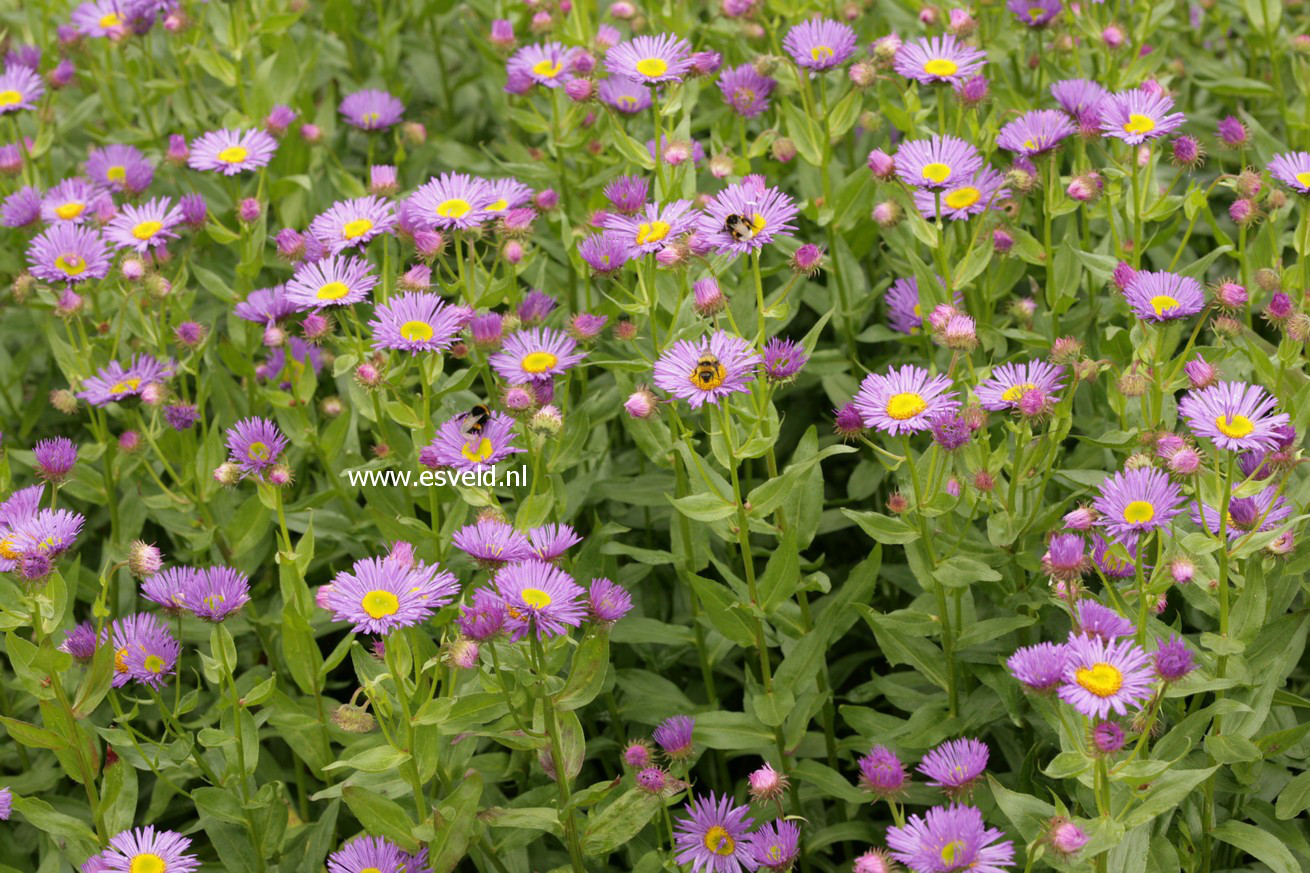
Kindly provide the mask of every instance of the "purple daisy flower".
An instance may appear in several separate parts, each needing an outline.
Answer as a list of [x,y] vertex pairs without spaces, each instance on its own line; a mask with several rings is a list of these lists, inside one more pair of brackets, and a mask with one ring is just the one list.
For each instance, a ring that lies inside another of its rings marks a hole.
[[675,760],[682,760],[691,756],[693,749],[694,717],[680,715],[667,718],[652,732],[652,737],[666,755]]
[[1161,323],[1188,317],[1202,311],[1205,306],[1205,296],[1200,282],[1195,279],[1168,272],[1137,271],[1124,290],[1125,298],[1137,316],[1146,321]]
[[1183,497],[1180,489],[1164,471],[1149,466],[1118,472],[1103,481],[1093,505],[1101,515],[1100,524],[1113,540],[1127,546],[1135,546],[1139,536],[1143,533],[1167,528],[1172,518],[1181,511]]
[[717,331],[694,342],[680,340],[662,354],[654,365],[654,384],[675,397],[685,399],[694,410],[707,402],[716,403],[734,393],[747,393],[755,375],[755,368],[762,359],[745,340],[722,331]]
[[126,32],[127,18],[121,7],[119,0],[90,0],[79,5],[71,14],[71,26],[81,35],[94,38],[118,37]]
[[633,607],[631,596],[623,587],[604,577],[599,577],[592,580],[588,593],[588,602],[589,616],[593,621],[604,624],[612,624],[623,618]]
[[76,395],[96,406],[102,406],[141,394],[145,387],[151,384],[164,382],[173,375],[175,365],[172,360],[160,361],[148,355],[138,355],[127,368],[115,361],[98,370],[96,374],[83,382],[83,390]]
[[245,474],[259,475],[276,463],[288,444],[287,439],[273,421],[258,417],[251,417],[239,421],[226,431],[226,441],[229,451],[229,460],[239,466]]
[[1103,100],[1109,96],[1109,92],[1097,82],[1085,79],[1070,79],[1053,82],[1050,88],[1051,93],[1064,111],[1079,121],[1090,111],[1097,114],[1099,128],[1099,108]]
[[1137,549],[1136,544],[1120,544],[1127,552],[1130,560],[1125,560],[1111,553],[1111,544],[1097,532],[1093,536],[1093,560],[1106,577],[1120,579],[1133,577],[1135,573],[1137,556]]
[[394,208],[390,202],[374,195],[337,202],[328,210],[318,216],[311,222],[309,230],[333,254],[339,254],[349,248],[362,247],[378,235],[390,232],[397,222]]
[[[885,296],[889,311],[888,320],[891,327],[896,331],[907,334],[914,334],[922,325],[922,313],[921,298],[915,276],[895,280],[887,290]],[[954,297],[955,306],[960,307],[964,304],[962,291],[956,290]]]
[[201,576],[203,571],[187,566],[178,566],[166,569],[142,581],[140,594],[146,599],[160,606],[169,614],[176,614],[184,610],[187,604],[187,590],[196,586],[196,577]]
[[420,352],[444,352],[452,345],[462,328],[463,315],[453,307],[448,305],[436,293],[405,293],[375,308],[374,317],[369,323],[375,350],[395,349],[416,354]]
[[0,529],[0,571],[8,572],[19,571],[28,579],[42,578],[52,570],[51,562],[73,546],[85,523],[85,516],[66,510],[37,509],[29,516],[17,519],[6,529]]
[[356,837],[328,856],[327,867],[329,873],[417,873],[424,868],[408,866],[412,858],[385,838],[366,836]]
[[602,79],[597,88],[597,96],[603,103],[624,114],[633,115],[643,112],[652,105],[651,87],[623,76],[617,75]]
[[1016,409],[1025,394],[1035,389],[1055,401],[1054,394],[1064,387],[1064,367],[1039,360],[1020,364],[1008,363],[996,367],[988,378],[982,381],[975,390],[976,397],[985,409],[996,411]]
[[1120,716],[1126,715],[1130,706],[1137,708],[1151,696],[1154,677],[1150,665],[1150,655],[1130,639],[1110,641],[1084,635],[1071,635],[1066,648],[1067,655],[1064,683],[1059,690],[1060,699],[1071,705],[1088,718],[1105,719],[1112,710]]
[[85,166],[86,175],[95,183],[132,194],[140,193],[148,187],[153,179],[153,165],[133,146],[117,144],[112,144],[90,151]]
[[1172,98],[1165,94],[1138,89],[1109,95],[1101,103],[1101,128],[1105,137],[1119,139],[1130,145],[1138,145],[1148,140],[1164,136],[1181,126],[1186,118],[1183,114],[1170,112],[1174,104]]
[[960,407],[955,392],[949,390],[953,383],[944,375],[931,376],[928,371],[908,363],[899,369],[893,368],[886,374],[869,374],[863,381],[854,402],[866,426],[893,435],[905,435],[930,428],[932,419],[944,412],[952,412]]
[[884,745],[875,745],[870,749],[869,753],[859,759],[858,764],[860,771],[860,786],[880,797],[888,798],[897,795],[908,785],[910,778],[905,769],[904,765],[897,755]]
[[786,381],[796,376],[808,361],[809,357],[800,343],[784,338],[774,337],[766,344],[763,354],[763,368],[766,378],[774,382]]
[[[698,240],[722,254],[745,254],[762,248],[776,237],[791,236],[796,227],[792,222],[798,212],[795,200],[777,188],[765,188],[762,183],[755,184],[747,180],[726,187],[709,201],[696,226]],[[744,229],[734,225],[733,233],[726,229],[727,218],[738,215],[745,223]]]
[[525,561],[534,558],[528,538],[506,522],[494,519],[483,519],[462,528],[453,535],[452,544],[483,565],[490,567],[499,567],[512,562]]
[[1277,400],[1258,386],[1240,382],[1219,382],[1207,388],[1188,391],[1177,406],[1179,413],[1194,435],[1212,440],[1217,447],[1231,451],[1272,450],[1280,446],[1283,436],[1283,428],[1291,423],[1288,414],[1274,412]]
[[192,873],[200,867],[200,859],[186,851],[192,843],[189,838],[168,830],[156,831],[153,825],[121,832],[110,839],[108,849],[100,855],[104,870],[113,873],[142,873],[146,871],[157,871],[161,873]]
[[460,616],[457,620],[461,633],[466,637],[476,642],[481,642],[495,637],[503,628],[507,615],[504,604],[492,590],[484,588],[473,592],[471,603],[462,607]]
[[795,822],[787,820],[779,820],[764,824],[748,836],[748,850],[753,861],[760,867],[772,871],[789,871],[800,855],[800,828]]
[[1167,639],[1157,640],[1157,649],[1153,658],[1156,674],[1167,682],[1177,682],[1187,675],[1195,668],[1195,656],[1180,637],[1172,636]]
[[1030,157],[1046,153],[1054,149],[1066,138],[1076,133],[1077,129],[1065,114],[1055,110],[1033,110],[1010,122],[1001,128],[996,140],[998,147]]
[[106,192],[95,184],[81,177],[72,177],[61,182],[47,192],[40,202],[40,216],[43,221],[51,224],[62,221],[81,223],[89,218],[102,198],[107,196]]
[[711,792],[707,797],[693,798],[686,807],[687,816],[679,819],[675,825],[675,859],[680,864],[691,864],[692,873],[738,873],[742,870],[754,870],[758,865],[749,849],[749,832],[753,823],[747,805],[735,806],[731,795],[720,797]]
[[1008,0],[1007,6],[1020,22],[1031,28],[1039,28],[1048,24],[1058,16],[1062,9],[1062,0]]
[[1063,681],[1065,658],[1065,648],[1063,644],[1047,642],[1043,642],[1016,650],[1007,661],[1007,667],[1012,676],[1031,691],[1040,693],[1052,691]]
[[249,580],[246,575],[232,568],[217,566],[195,571],[182,579],[181,597],[186,609],[201,620],[218,623],[244,607],[249,601]]
[[617,177],[606,185],[603,191],[605,197],[616,211],[626,214],[631,214],[639,211],[646,205],[649,192],[649,183],[645,178],[638,176],[625,176]]
[[563,46],[560,42],[552,41],[547,43],[528,45],[517,50],[507,63],[507,72],[512,76],[516,75],[525,77],[535,83],[548,88],[559,87],[572,79],[573,62],[578,53],[577,49]]
[[652,36],[644,35],[635,37],[612,48],[606,54],[606,68],[610,73],[643,83],[650,84],[681,80],[692,68],[691,46],[686,40],[674,34],[666,33]]
[[434,612],[452,601],[459,590],[458,580],[451,574],[434,565],[429,566],[419,562],[408,567],[385,559],[368,558],[355,562],[351,570],[338,572],[332,581],[326,599],[326,608],[333,613],[333,620],[353,622],[353,632],[385,635],[396,629],[420,624],[428,619]]
[[739,115],[745,118],[754,118],[769,109],[769,98],[778,84],[773,78],[760,74],[750,63],[722,70],[718,82],[718,86],[726,103]]
[[532,188],[512,177],[504,177],[485,181],[487,185],[487,195],[490,201],[483,208],[484,212],[496,214],[504,213],[528,205],[532,198]]
[[109,241],[119,248],[135,250],[139,254],[145,254],[150,248],[162,246],[170,239],[175,239],[179,236],[171,230],[183,221],[182,211],[167,197],[153,199],[140,205],[124,204],[121,211],[107,226],[105,231]]
[[894,69],[901,75],[924,84],[955,81],[969,78],[981,71],[986,62],[986,53],[961,43],[951,34],[932,37],[926,37],[904,44],[895,54]]
[[330,306],[347,306],[366,300],[370,291],[378,284],[378,276],[373,273],[371,262],[361,258],[334,255],[318,262],[301,264],[295,271],[292,278],[286,285],[286,299],[302,311],[319,309]]
[[0,115],[23,110],[31,110],[36,108],[35,102],[44,94],[45,88],[40,76],[31,69],[24,66],[10,64],[0,74]]
[[233,312],[241,319],[261,325],[269,325],[280,321],[298,311],[297,305],[287,298],[285,285],[279,285],[250,292],[246,299],[236,304]]
[[609,214],[604,223],[605,233],[623,241],[631,255],[656,253],[693,228],[696,218],[690,212],[691,202],[687,200],[677,200],[666,204],[651,203],[646,205],[643,211],[633,215]]
[[511,385],[517,385],[550,380],[553,376],[561,375],[582,361],[586,356],[586,352],[576,352],[577,343],[574,339],[563,332],[548,328],[537,327],[518,331],[508,337],[501,350],[489,358],[489,363],[497,373]]
[[534,556],[541,561],[553,561],[561,557],[571,547],[583,540],[569,524],[549,524],[544,526],[529,529],[527,536]]
[[353,93],[343,98],[339,106],[339,112],[351,126],[367,131],[383,130],[392,126],[402,119],[405,109],[404,104],[388,92],[376,89],[365,89]]
[[77,662],[86,663],[93,659],[97,648],[97,641],[95,627],[88,621],[83,621],[67,632],[64,639],[58,646],[58,650],[70,654]]
[[970,873],[1000,873],[1013,864],[1014,852],[1012,842],[1005,840],[1003,831],[986,828],[981,812],[973,807],[961,805],[931,808],[923,817],[911,814],[905,826],[887,828],[887,844],[893,857],[918,873],[956,873],[961,870]]
[[935,136],[928,140],[913,140],[902,143],[896,154],[896,173],[907,185],[918,188],[941,189],[971,181],[977,171],[983,168],[982,157],[973,146],[961,139],[951,136]]
[[937,218],[939,201],[943,217],[953,220],[966,220],[989,209],[1001,210],[1003,201],[1009,198],[1011,193],[1004,185],[1004,176],[988,166],[976,171],[971,179],[963,179],[936,192],[921,188],[914,188],[913,199],[921,215],[930,220]]
[[804,21],[792,27],[783,39],[783,47],[798,66],[815,71],[823,71],[844,63],[855,51],[857,40],[854,30],[846,24],[829,19],[816,19]]
[[229,129],[225,128],[204,134],[191,143],[188,165],[193,169],[203,171],[215,171],[228,176],[267,166],[273,158],[278,146],[276,139],[260,128],[240,129]]
[[984,772],[989,759],[989,750],[986,744],[976,739],[965,738],[945,742],[925,755],[917,769],[929,779],[929,784],[942,789],[950,797],[955,797],[968,792]]
[[66,437],[57,437],[52,439],[39,441],[35,444],[33,449],[37,475],[46,482],[55,485],[61,484],[76,465],[78,454],[77,446]]
[[1274,177],[1302,195],[1310,194],[1310,152],[1297,151],[1275,155],[1268,164],[1268,170]]
[[517,641],[534,629],[539,639],[566,634],[569,628],[579,626],[586,614],[585,591],[567,574],[551,563],[533,560],[504,566],[495,573],[494,584],[505,605],[507,616],[506,625],[512,640]]
[[[1254,531],[1268,531],[1276,529],[1292,516],[1295,507],[1279,494],[1277,485],[1270,485],[1251,497],[1234,497],[1230,499],[1226,522],[1226,535],[1229,540],[1239,539]],[[1223,523],[1218,510],[1209,504],[1197,503],[1192,506],[1190,513],[1193,522],[1208,529],[1211,533],[1217,536]]]
[[27,258],[31,275],[51,283],[63,282],[71,285],[92,279],[102,279],[108,274],[110,263],[108,249],[99,231],[67,222],[59,222],[46,229],[32,240],[27,250]]
[[138,613],[113,622],[110,631],[110,639],[115,651],[115,675],[112,683],[114,687],[121,687],[132,681],[158,688],[164,684],[175,668],[181,650],[178,642],[157,616],[147,613]]
[[410,217],[427,228],[464,230],[475,227],[487,219],[485,209],[493,199],[486,180],[465,174],[447,173],[433,178],[416,190],[407,201]]
[[1077,633],[1108,641],[1134,635],[1136,631],[1135,624],[1115,611],[1093,600],[1083,599],[1078,602],[1075,608]]
[[445,467],[461,471],[485,469],[514,454],[525,451],[513,445],[515,420],[500,412],[494,412],[477,433],[469,433],[465,425],[466,414],[448,420],[439,427],[433,439],[420,453],[420,463],[432,468]]
[[609,234],[596,234],[585,239],[578,245],[578,254],[596,275],[611,275],[621,270],[631,256],[626,242]]
[[5,198],[0,208],[0,225],[13,228],[25,227],[42,218],[42,197],[39,190],[31,186],[24,186]]

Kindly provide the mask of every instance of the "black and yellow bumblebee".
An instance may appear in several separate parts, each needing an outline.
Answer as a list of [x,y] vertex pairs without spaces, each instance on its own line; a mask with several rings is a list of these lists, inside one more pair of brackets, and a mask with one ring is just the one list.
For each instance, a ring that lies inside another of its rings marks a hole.
[[480,436],[490,418],[491,412],[487,406],[479,404],[472,407],[470,411],[460,417],[460,430],[462,435],[466,437]]
[[730,214],[725,219],[723,230],[735,240],[739,242],[747,240],[754,236],[754,230],[751,224],[744,216],[737,214]]
[[704,388],[716,387],[716,383],[723,381],[724,367],[715,355],[707,351],[698,358],[693,374],[693,382]]

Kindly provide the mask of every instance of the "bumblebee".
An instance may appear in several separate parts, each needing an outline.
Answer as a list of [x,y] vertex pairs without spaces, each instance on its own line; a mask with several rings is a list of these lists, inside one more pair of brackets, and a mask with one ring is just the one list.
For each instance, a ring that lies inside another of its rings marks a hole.
[[750,222],[740,214],[730,214],[725,219],[723,230],[735,240],[739,242],[747,240],[754,236],[754,231]]
[[725,372],[722,363],[711,353],[707,352],[699,357],[692,375],[692,382],[703,389],[709,389],[715,387],[722,382]]
[[461,416],[460,423],[460,432],[465,438],[480,436],[490,418],[491,413],[487,406],[479,404],[472,407],[470,411]]

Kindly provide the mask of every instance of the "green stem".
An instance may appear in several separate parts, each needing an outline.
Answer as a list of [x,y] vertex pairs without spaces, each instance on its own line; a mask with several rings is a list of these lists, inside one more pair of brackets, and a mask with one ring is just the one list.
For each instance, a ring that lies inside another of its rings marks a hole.
[[545,657],[534,619],[529,628],[528,634],[541,695],[541,701],[546,730],[550,741],[553,766],[560,802],[560,814],[563,819],[566,840],[574,873],[585,873],[585,865],[572,806],[568,775],[553,700],[547,692]]

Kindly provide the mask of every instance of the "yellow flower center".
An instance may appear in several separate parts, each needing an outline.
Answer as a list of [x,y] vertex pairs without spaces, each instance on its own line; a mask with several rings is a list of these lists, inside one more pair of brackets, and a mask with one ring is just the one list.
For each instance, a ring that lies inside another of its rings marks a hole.
[[1118,692],[1123,683],[1123,674],[1117,667],[1105,662],[1097,662],[1090,668],[1080,668],[1075,671],[1075,678],[1077,683],[1092,694],[1102,698],[1109,697]]
[[502,212],[508,209],[509,205],[507,199],[501,198],[489,205],[485,207],[485,211],[492,212]]
[[411,342],[425,342],[431,340],[434,334],[433,328],[427,322],[415,320],[408,321],[401,325],[399,332],[402,338]]
[[248,150],[242,146],[234,145],[226,148],[219,152],[217,156],[220,161],[230,164],[236,164],[245,160],[248,155]]
[[460,218],[467,214],[472,208],[471,204],[461,198],[451,198],[441,202],[436,208],[437,215],[444,218]]
[[1028,391],[1037,387],[1032,383],[1015,384],[1009,388],[1001,395],[1001,399],[1008,403],[1017,403]]
[[87,265],[86,261],[78,255],[73,253],[66,253],[57,257],[55,261],[55,266],[64,273],[70,276],[76,276],[86,271]]
[[636,63],[635,68],[641,75],[652,78],[660,77],[666,73],[669,68],[667,62],[660,58],[646,58]]
[[122,165],[115,165],[110,167],[106,171],[106,178],[111,181],[118,182],[125,181],[126,175],[126,168]]
[[628,109],[632,109],[636,107],[638,102],[637,98],[630,96],[620,96],[616,102],[622,107]]
[[167,864],[161,856],[151,853],[141,853],[132,857],[128,873],[167,873]]
[[1297,182],[1303,186],[1310,187],[1310,172],[1302,172],[1295,175]]
[[722,364],[716,361],[711,365],[698,366],[690,373],[689,382],[695,387],[703,391],[710,391],[720,387],[726,378],[726,370]]
[[759,213],[754,213],[752,216],[751,223],[752,237],[756,236],[765,228],[767,223],[765,217]]
[[949,867],[954,865],[959,854],[965,847],[964,841],[959,840],[954,840],[944,845],[940,851],[940,856],[943,863]]
[[1163,315],[1165,311],[1179,306],[1180,302],[1175,298],[1169,295],[1162,294],[1153,296],[1149,302],[1154,311],[1157,316]]
[[934,162],[925,165],[921,171],[923,178],[936,184],[940,184],[946,180],[951,174],[952,170],[948,165],[938,162]]
[[911,392],[904,392],[893,395],[887,403],[885,411],[892,418],[899,421],[906,420],[920,414],[926,409],[927,405],[923,397],[917,393]]
[[359,873],[382,873],[381,868],[373,867],[368,867],[362,869]]
[[251,443],[247,449],[247,455],[249,459],[259,461],[268,460],[271,455],[270,447],[265,443],[261,441],[256,441]]
[[131,377],[118,382],[110,389],[111,393],[122,393],[135,390],[140,386],[140,378]]
[[374,227],[374,223],[370,220],[366,218],[361,218],[349,222],[343,226],[342,232],[345,239],[355,239],[362,236]]
[[485,437],[480,440],[475,449],[471,449],[472,442],[466,442],[461,450],[461,454],[472,463],[484,463],[494,452],[494,448],[490,440]]
[[829,59],[833,57],[835,53],[831,47],[820,45],[811,49],[811,53],[812,59],[816,62],[821,62]]
[[1136,500],[1127,504],[1123,512],[1123,520],[1130,524],[1149,523],[1155,516],[1155,508],[1151,502],[1143,500]]
[[[98,22],[99,26],[103,29],[111,29],[122,26],[124,22],[123,16],[115,12],[110,12],[101,17]],[[144,871],[138,871],[134,868],[132,873],[144,873]],[[160,870],[164,869],[161,862]]]
[[1035,7],[1027,11],[1031,21],[1037,21],[1043,16],[1044,10],[1040,7]]
[[667,236],[671,228],[670,224],[663,221],[658,220],[648,223],[642,223],[639,227],[635,243],[639,245],[661,241]]
[[967,208],[977,203],[981,197],[981,191],[974,187],[963,187],[950,192],[944,199],[946,206],[956,210]]
[[1036,150],[1038,147],[1034,139],[1031,138],[1024,141],[1023,147],[1028,150]]
[[365,594],[360,601],[361,608],[373,619],[377,619],[396,614],[399,609],[399,600],[394,593],[384,590],[372,590]]
[[14,538],[11,536],[0,540],[0,557],[9,560],[16,560],[22,556],[14,547]]
[[930,75],[941,77],[945,77],[953,75],[958,71],[958,66],[954,61],[944,58],[936,58],[928,61],[923,65],[923,70]]
[[119,673],[124,673],[128,672],[128,668],[126,662],[128,651],[126,647],[115,650],[115,670]]
[[145,241],[151,238],[162,229],[162,223],[158,221],[144,221],[136,225],[132,230],[133,236],[139,240]]
[[533,65],[532,70],[534,74],[548,78],[556,78],[562,71],[563,67],[562,63],[548,59],[544,59]]
[[707,830],[704,839],[705,848],[714,854],[725,857],[733,855],[735,851],[735,841],[725,828],[719,825],[714,825]]
[[545,373],[557,365],[558,359],[554,354],[544,351],[530,352],[521,360],[521,368],[526,372],[534,374]]
[[22,102],[22,94],[16,90],[10,89],[8,90],[0,91],[0,107],[17,105]]
[[1217,429],[1227,437],[1239,439],[1250,435],[1255,429],[1253,422],[1245,416],[1238,414],[1229,417],[1221,415],[1214,419]]
[[143,666],[148,672],[156,674],[161,673],[165,668],[165,662],[163,658],[155,654],[151,654],[144,659]]
[[67,220],[71,220],[78,217],[84,212],[86,205],[81,202],[68,202],[54,208],[54,212],[60,219]]
[[551,596],[546,591],[536,588],[524,588],[521,592],[520,597],[525,604],[533,609],[540,610],[550,606],[553,601]]
[[1128,122],[1123,125],[1123,129],[1126,133],[1133,134],[1141,134],[1148,133],[1155,129],[1156,123],[1151,117],[1135,113],[1130,114]]
[[334,281],[325,284],[317,291],[316,298],[323,300],[339,300],[348,294],[350,289],[345,283],[338,281]]

